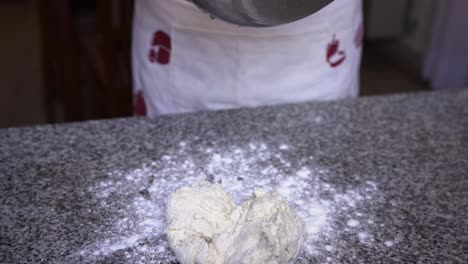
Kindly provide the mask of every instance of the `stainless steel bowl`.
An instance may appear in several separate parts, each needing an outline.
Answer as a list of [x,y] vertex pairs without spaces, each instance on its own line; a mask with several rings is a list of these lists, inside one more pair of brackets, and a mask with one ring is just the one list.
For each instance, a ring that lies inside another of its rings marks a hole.
[[192,0],[192,2],[215,17],[216,17],[231,23],[243,26],[262,27],[274,26],[292,22],[306,17],[318,11],[335,0]]

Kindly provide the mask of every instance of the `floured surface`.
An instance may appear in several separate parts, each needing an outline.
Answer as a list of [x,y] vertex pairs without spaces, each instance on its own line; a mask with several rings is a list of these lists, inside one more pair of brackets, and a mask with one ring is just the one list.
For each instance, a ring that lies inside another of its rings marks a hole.
[[[329,171],[312,165],[315,157],[306,157],[299,162],[303,165],[297,170],[284,156],[295,149],[285,144],[269,146],[263,143],[253,143],[228,149],[210,148],[198,150],[199,154],[196,161],[191,154],[192,149],[189,143],[181,142],[176,150],[165,154],[159,160],[132,171],[119,171],[111,172],[112,178],[118,181],[99,182],[91,191],[99,197],[100,205],[105,207],[115,195],[127,195],[134,196],[133,201],[122,209],[122,218],[109,219],[110,225],[105,239],[94,244],[85,246],[79,253],[87,259],[103,259],[123,249],[127,258],[143,262],[153,259],[168,261],[175,261],[174,255],[169,249],[163,233],[165,226],[164,214],[167,197],[178,188],[191,185],[197,179],[204,179],[220,183],[225,190],[232,195],[237,204],[251,196],[254,188],[262,188],[267,191],[277,191],[289,201],[304,220],[308,236],[299,258],[307,259],[324,251],[332,261],[333,252],[337,246],[342,245],[341,236],[351,234],[364,245],[371,245],[375,243],[372,230],[380,227],[381,223],[375,221],[374,216],[364,213],[377,199],[378,186],[373,182],[368,181],[352,189],[341,189],[328,182]],[[388,237],[388,241],[393,241],[394,237]],[[347,225],[341,225],[344,218]]]
[[0,263],[170,263],[175,260],[162,234],[164,226],[163,210],[167,195],[180,186],[189,184],[199,177],[221,180],[241,199],[242,189],[251,190],[251,186],[263,184],[281,190],[308,221],[309,240],[295,263],[468,263],[466,248],[468,241],[467,219],[468,183],[468,139],[468,91],[461,91],[365,98],[357,100],[323,103],[315,103],[163,117],[153,121],[135,118],[0,130]]

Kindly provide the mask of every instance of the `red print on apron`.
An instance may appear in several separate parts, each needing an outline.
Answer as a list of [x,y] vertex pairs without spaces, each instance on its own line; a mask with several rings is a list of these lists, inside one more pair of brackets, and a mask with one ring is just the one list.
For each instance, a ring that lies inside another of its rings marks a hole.
[[169,35],[162,31],[158,31],[154,33],[151,45],[151,47],[149,55],[149,59],[151,63],[156,63],[156,62],[163,65],[169,64],[170,60],[171,44],[171,39]]
[[136,116],[146,116],[147,114],[146,104],[145,101],[142,91],[138,91],[135,96],[134,112]]
[[340,50],[340,41],[336,39],[336,35],[333,35],[333,37],[332,41],[328,44],[326,57],[327,61],[330,65],[330,66],[334,68],[340,66],[346,59],[346,53],[344,50]]

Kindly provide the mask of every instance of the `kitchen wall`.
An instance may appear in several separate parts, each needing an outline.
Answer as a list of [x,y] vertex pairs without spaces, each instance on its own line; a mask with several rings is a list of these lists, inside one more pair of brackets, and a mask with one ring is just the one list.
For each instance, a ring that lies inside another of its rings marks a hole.
[[429,47],[425,55],[424,66],[424,78],[429,81],[433,89],[457,89],[468,86],[468,36],[466,28],[468,24],[468,17],[466,13],[468,9],[468,1],[464,0],[446,0],[436,2],[435,15],[435,19]]
[[407,19],[405,27],[404,34],[401,40],[403,45],[407,47],[413,52],[419,54],[423,54],[427,49],[431,32],[433,19],[434,16],[435,0],[409,0],[408,3],[408,10]]
[[383,55],[384,58],[406,72],[416,80],[423,81],[422,70],[429,45],[432,32],[432,27],[435,16],[435,7],[438,0],[395,0],[391,1],[373,0],[364,0],[365,6],[366,33],[367,47],[373,48]]
[[46,122],[46,116],[42,84],[41,67],[42,69],[41,57],[39,22],[36,4],[38,0],[0,0],[0,36],[2,36],[0,44],[0,127],[19,126],[38,124],[42,124]]

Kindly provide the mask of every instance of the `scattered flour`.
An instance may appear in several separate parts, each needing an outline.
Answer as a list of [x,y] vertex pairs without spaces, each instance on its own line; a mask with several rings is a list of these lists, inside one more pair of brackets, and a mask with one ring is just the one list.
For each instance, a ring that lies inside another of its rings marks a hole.
[[359,226],[360,222],[359,224],[359,221],[352,219],[348,221],[347,224],[349,227],[355,227]]
[[363,241],[367,239],[369,237],[367,233],[361,232],[357,234],[359,235],[358,236],[361,241]]
[[384,244],[388,247],[393,247],[394,246],[394,242],[392,241],[385,241]]
[[282,150],[289,150],[289,146],[288,145],[284,145],[284,144],[280,146],[279,149]]
[[[328,254],[326,261],[331,262],[336,246],[332,243],[336,240],[338,231],[354,233],[359,241],[367,244],[372,242],[372,236],[367,232],[366,227],[374,226],[374,220],[362,213],[379,190],[375,182],[367,182],[362,186],[352,189],[344,190],[327,181],[329,173],[327,169],[311,165],[313,157],[307,157],[303,160],[295,161],[295,166],[283,157],[283,153],[291,151],[289,145],[269,146],[263,143],[251,143],[245,146],[238,146],[226,149],[214,146],[203,150],[192,149],[189,143],[181,142],[179,148],[169,151],[158,160],[132,170],[121,170],[110,172],[107,179],[90,188],[89,192],[95,195],[103,211],[110,211],[107,222],[108,227],[96,237],[97,242],[91,243],[78,251],[81,256],[86,257],[102,258],[109,255],[124,252],[127,259],[132,259],[134,263],[146,263],[149,259],[170,262],[175,260],[169,249],[163,233],[165,225],[165,206],[167,197],[178,188],[190,185],[198,179],[204,179],[221,184],[224,190],[232,195],[235,202],[239,204],[252,194],[254,188],[261,188],[267,191],[276,190],[292,204],[305,222],[308,235],[302,256],[315,256],[319,254]],[[387,241],[384,245],[392,247],[391,241]]]

